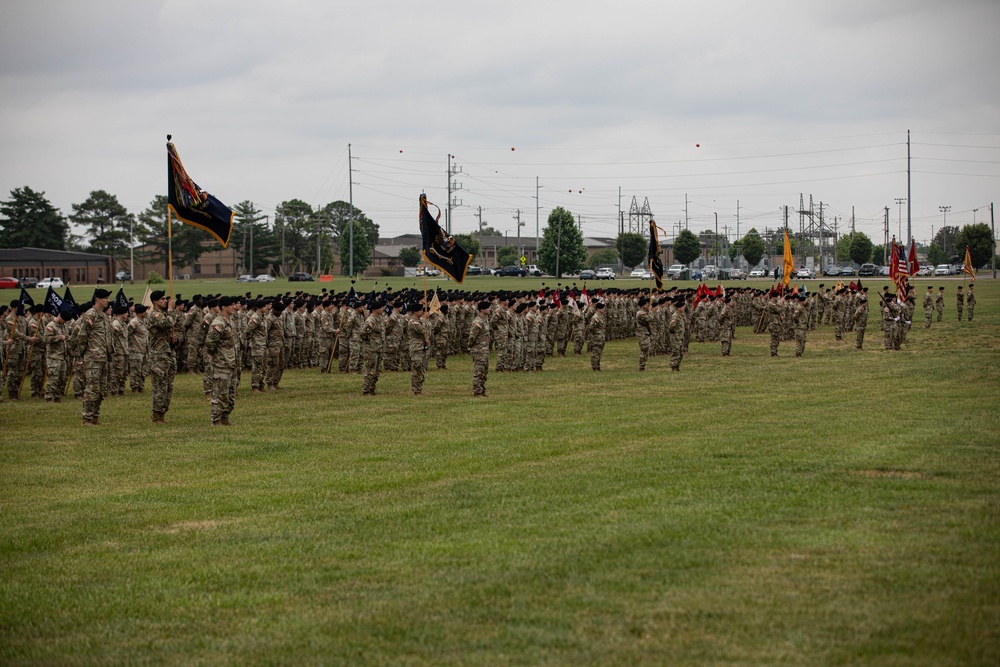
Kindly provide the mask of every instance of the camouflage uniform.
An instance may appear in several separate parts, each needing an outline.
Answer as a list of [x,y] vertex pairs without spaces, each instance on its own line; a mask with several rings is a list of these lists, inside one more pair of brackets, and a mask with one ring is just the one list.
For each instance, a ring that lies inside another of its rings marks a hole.
[[277,390],[283,375],[285,364],[284,320],[280,313],[277,315],[272,312],[267,315],[266,338],[267,353],[266,376],[266,384],[273,390]]
[[792,316],[794,325],[794,336],[796,344],[795,357],[801,357],[805,349],[808,324],[808,310],[805,304],[800,301],[793,306]]
[[82,407],[82,416],[85,424],[98,424],[101,404],[107,391],[108,368],[112,345],[110,320],[108,316],[92,307],[81,318],[81,325],[76,335],[75,345],[81,350],[84,363],[85,382]]
[[938,293],[935,299],[935,307],[937,314],[937,321],[941,323],[945,305],[944,292],[943,288],[941,288]]
[[963,316],[964,298],[964,294],[961,287],[956,289],[957,320],[961,323]]
[[376,388],[380,373],[384,342],[384,321],[381,313],[373,311],[368,315],[359,331],[360,340],[363,347],[363,364],[364,376],[362,390],[362,395],[372,395],[376,394]]
[[127,325],[129,360],[130,387],[133,393],[143,393],[147,375],[149,371],[148,344],[148,331],[146,325],[147,316],[143,317],[136,315]]
[[153,422],[162,422],[165,414],[169,409],[172,398],[173,385],[177,370],[176,354],[173,345],[177,339],[177,332],[183,328],[179,323],[183,315],[175,311],[160,310],[155,303],[145,321],[148,337],[148,355],[151,380]]
[[777,299],[770,299],[765,309],[769,319],[768,325],[768,329],[770,336],[770,356],[778,356],[778,351],[781,338],[782,326],[781,320],[783,312],[783,308]]
[[650,353],[653,330],[652,316],[644,307],[635,314],[635,328],[639,346],[639,370],[644,372]]
[[721,352],[722,356],[730,356],[733,334],[735,325],[734,310],[730,304],[724,302],[720,311],[718,320],[720,332],[719,333],[719,338],[721,342]]
[[268,336],[267,327],[268,322],[266,316],[261,313],[259,309],[255,308],[250,312],[245,331],[251,363],[251,391],[261,392],[265,391],[265,381],[267,369]]
[[671,371],[678,371],[683,357],[685,329],[685,316],[682,308],[671,308],[670,315],[667,324],[667,329],[669,338],[670,358]]
[[45,380],[45,346],[43,340],[45,323],[52,316],[39,313],[35,316],[30,318],[27,323],[27,336],[35,341],[29,341],[27,365],[26,371],[31,381],[31,397],[42,397],[44,391],[43,387]]
[[127,377],[129,353],[127,324],[116,314],[111,320],[112,343],[109,391],[112,395],[119,395],[124,393]]
[[[928,289],[924,296],[922,304],[924,311],[924,325],[927,329],[931,328],[933,316],[933,294],[931,289]],[[970,310],[970,318],[971,316],[971,308]]]
[[854,314],[856,337],[856,349],[862,350],[867,324],[869,310],[867,297],[862,293],[859,294],[858,305]]
[[486,384],[489,368],[489,356],[491,332],[486,310],[480,312],[472,322],[467,340],[473,363],[473,377],[472,381],[473,395],[486,397]]
[[228,418],[234,408],[236,389],[236,370],[237,366],[236,351],[236,333],[230,318],[219,313],[211,323],[205,337],[205,349],[209,356],[212,375],[212,388],[210,404],[210,412],[213,425],[229,425]]
[[46,325],[43,336],[44,341],[47,379],[45,389],[45,400],[51,402],[59,402],[64,392],[67,378],[67,371],[69,328],[66,323],[54,319]]
[[597,309],[586,328],[586,333],[590,345],[591,355],[591,366],[592,370],[597,371],[601,370],[600,364],[603,351],[606,341],[606,319],[603,309]]
[[972,284],[971,283],[966,294],[967,317],[968,321],[972,321],[973,319],[976,300]]
[[408,353],[410,360],[411,372],[411,390],[416,395],[421,394],[428,362],[428,343],[429,333],[427,320],[423,319],[423,311],[410,316],[405,319],[405,331],[408,347]]

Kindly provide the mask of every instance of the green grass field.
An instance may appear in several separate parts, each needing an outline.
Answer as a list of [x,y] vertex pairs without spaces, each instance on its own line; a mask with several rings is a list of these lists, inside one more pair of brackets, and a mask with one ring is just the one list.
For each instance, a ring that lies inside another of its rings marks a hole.
[[[81,428],[78,401],[0,403],[0,663],[4,664],[685,665],[998,665],[1000,649],[1000,282],[980,279],[975,322],[955,322],[954,280],[932,282],[949,286],[945,321],[925,332],[920,315],[902,352],[883,353],[877,314],[871,314],[865,351],[834,340],[831,327],[810,332],[805,358],[795,359],[787,342],[776,360],[768,357],[766,339],[738,328],[732,358],[721,358],[718,344],[693,344],[678,375],[658,356],[639,374],[635,339],[607,345],[602,374],[591,373],[586,357],[550,358],[541,374],[490,374],[488,400],[472,399],[470,357],[450,358],[448,371],[429,370],[423,397],[410,396],[408,373],[383,373],[377,397],[361,397],[359,377],[289,370],[279,394],[240,393],[230,429],[212,428],[199,377],[179,375],[166,427],[150,424],[150,394],[105,399],[100,428]],[[467,281],[467,289],[537,288],[541,281],[484,277]],[[175,285],[175,292],[246,291],[231,282]],[[278,293],[297,284],[249,285],[251,292]]]

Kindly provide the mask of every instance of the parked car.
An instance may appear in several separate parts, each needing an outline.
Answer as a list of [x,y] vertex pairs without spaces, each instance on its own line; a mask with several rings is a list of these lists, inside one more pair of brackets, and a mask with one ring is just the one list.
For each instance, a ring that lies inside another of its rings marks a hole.
[[890,275],[890,271],[888,266],[880,266],[879,269],[879,275],[882,276],[888,276]]
[[815,275],[808,269],[804,267],[800,267],[793,272],[793,277],[799,279],[814,279]]
[[275,278],[269,274],[260,274],[255,277],[255,282],[275,282]]
[[667,271],[667,276],[672,279],[679,279],[683,273],[685,269],[684,265],[678,264],[674,264],[676,265],[671,265]]
[[238,283],[242,283],[257,282],[256,278],[251,275],[241,275],[236,279]]
[[642,278],[644,273],[649,270],[641,266],[632,270],[629,276],[631,278]]
[[936,267],[934,274],[936,276],[944,276],[951,275],[951,266],[947,264],[941,264]]
[[932,276],[934,272],[935,267],[931,265],[923,265],[918,271],[916,275],[919,276]]
[[651,280],[653,277],[652,271],[647,268],[640,268],[631,272],[630,277],[638,278],[638,279],[646,281]]
[[599,268],[596,272],[595,279],[608,280],[614,280],[616,276],[613,269],[607,268]]
[[702,270],[703,276],[707,279],[716,278],[718,271],[716,265],[706,265]]
[[38,282],[37,287],[39,288],[46,289],[50,288],[56,289],[60,289],[64,287],[64,283],[61,278],[55,277],[50,277],[42,280]]
[[596,279],[596,273],[594,270],[586,269],[580,272],[579,279],[582,280],[592,280]]
[[11,277],[0,277],[0,289],[16,289],[20,287],[18,279]]
[[729,270],[729,280],[747,280],[747,274],[739,269],[734,269]]
[[528,265],[527,270],[527,275],[538,277],[542,276],[542,271],[535,265]]
[[475,265],[471,265],[467,267],[466,276],[474,276],[483,275],[483,271],[482,267]]
[[313,277],[308,273],[304,272],[295,272],[289,276],[288,280],[291,282],[296,281],[314,281]]
[[853,265],[841,267],[841,276],[852,276],[856,274],[856,270]]
[[27,276],[20,279],[19,287],[28,289],[35,288],[38,282],[38,278],[31,276]]
[[858,275],[862,277],[869,276],[869,277],[878,275],[878,267],[872,263],[866,263],[862,264],[859,270]]
[[767,275],[765,269],[761,268],[758,268],[751,270],[750,275],[749,273],[750,278],[763,278]]
[[700,281],[704,280],[705,278],[702,270],[693,270],[691,273],[691,280]]
[[509,276],[525,277],[527,273],[526,269],[520,267],[515,265],[508,265],[510,266],[505,266],[496,271],[494,275],[501,277],[511,277]]
[[132,278],[130,273],[123,270],[121,270],[116,273],[115,278],[116,282],[130,281]]

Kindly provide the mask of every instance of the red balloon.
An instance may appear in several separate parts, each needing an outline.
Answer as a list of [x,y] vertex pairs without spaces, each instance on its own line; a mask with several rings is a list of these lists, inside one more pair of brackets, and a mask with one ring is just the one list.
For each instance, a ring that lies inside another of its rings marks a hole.
[[697,142],[696,147],[700,147],[700,143],[698,143]]
[[514,151],[515,149],[515,147],[511,147],[511,151]]
[[401,153],[402,155],[403,151],[402,148],[401,150],[400,148],[399,153]]

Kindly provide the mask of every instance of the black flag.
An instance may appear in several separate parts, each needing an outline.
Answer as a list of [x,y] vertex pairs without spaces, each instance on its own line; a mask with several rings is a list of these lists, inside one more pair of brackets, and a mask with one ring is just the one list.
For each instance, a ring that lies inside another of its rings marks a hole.
[[650,236],[647,260],[650,269],[654,276],[658,291],[663,289],[663,266],[660,254],[661,252],[659,243],[657,230],[659,229],[653,220],[650,220]]
[[460,284],[464,281],[467,269],[473,257],[459,245],[453,237],[446,235],[439,225],[440,209],[436,218],[431,215],[428,209],[428,202],[426,197],[423,193],[420,197],[420,229],[422,238],[423,254],[426,261],[445,272]]
[[54,316],[58,316],[65,303],[63,299],[58,296],[50,285],[48,289],[45,299],[43,307],[44,312],[48,313]]
[[221,243],[223,247],[227,246],[232,232],[234,212],[212,195],[200,188],[188,175],[173,143],[168,142],[168,204],[178,219],[185,223],[206,230]]

